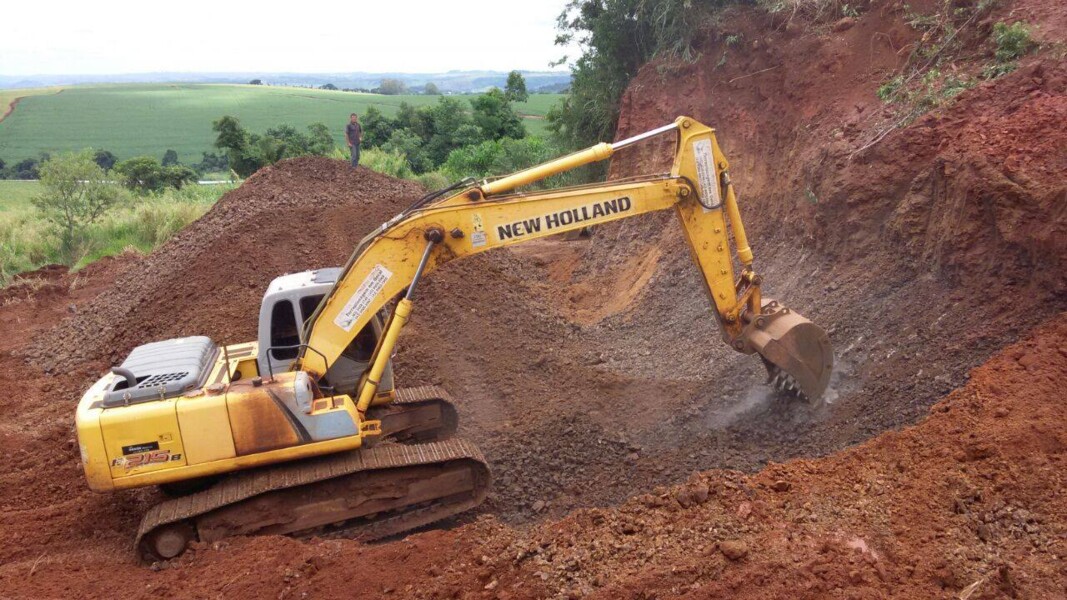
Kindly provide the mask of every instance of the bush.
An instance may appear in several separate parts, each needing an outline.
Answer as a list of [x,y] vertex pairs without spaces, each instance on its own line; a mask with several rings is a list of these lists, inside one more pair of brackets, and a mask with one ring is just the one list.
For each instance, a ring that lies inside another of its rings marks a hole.
[[435,191],[449,186],[453,182],[445,174],[439,171],[432,171],[416,176],[415,180],[426,189],[430,191]]
[[[519,139],[490,140],[475,146],[467,147],[453,151],[440,171],[454,182],[467,177],[482,178],[509,174],[557,158],[561,153],[558,147],[541,138],[532,137]],[[590,170],[586,167],[557,175],[532,185],[533,188],[547,188],[584,182],[590,180]]]
[[34,269],[50,262],[55,262],[60,253],[58,241],[52,233],[47,223],[30,213],[16,215],[0,214],[0,286],[6,286],[19,273]]
[[393,177],[409,179],[414,176],[407,158],[403,153],[375,148],[371,148],[361,152],[360,164],[367,168]]
[[1018,65],[1017,60],[1035,48],[1037,44],[1032,40],[1028,27],[1023,22],[1016,22],[1009,26],[1003,22],[997,22],[994,26],[992,38],[995,46],[994,55],[994,62],[983,69],[982,76],[987,79],[992,79],[1014,71]]
[[1023,56],[1031,50],[1035,45],[1030,35],[1029,28],[1022,22],[1017,21],[1010,26],[1003,22],[999,22],[994,25],[994,40],[996,47],[994,57],[999,62],[1006,62],[1015,60]]
[[230,185],[204,185],[200,186],[187,186],[180,190],[167,189],[161,194],[147,197],[136,202],[127,201],[116,205],[112,210],[83,229],[70,251],[64,251],[49,225],[38,213],[30,212],[13,215],[0,215],[0,285],[7,285],[14,275],[51,263],[63,263],[79,268],[100,258],[118,254],[131,249],[141,252],[149,252],[165,242],[183,228],[206,212],[221,195],[236,186]]

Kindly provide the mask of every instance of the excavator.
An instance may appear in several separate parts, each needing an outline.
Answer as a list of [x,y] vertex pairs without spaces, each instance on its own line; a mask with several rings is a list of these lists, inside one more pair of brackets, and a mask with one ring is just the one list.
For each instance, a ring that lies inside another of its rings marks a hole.
[[[491,480],[489,465],[473,443],[455,436],[459,418],[447,392],[434,386],[396,388],[391,365],[399,334],[411,315],[419,280],[450,261],[491,250],[661,210],[675,211],[692,259],[703,278],[724,342],[739,353],[759,355],[777,392],[817,403],[829,385],[833,356],[826,331],[779,302],[763,296],[725,158],[712,129],[686,116],[667,125],[615,143],[603,143],[509,175],[479,182],[469,179],[425,196],[362,239],[345,266],[285,275],[270,282],[261,306],[257,341],[220,346],[202,335],[143,344],[89,388],[77,407],[76,426],[83,469],[92,491],[111,491],[158,485],[169,498],[151,507],[143,517],[133,546],[143,560],[167,560],[182,554],[191,542],[210,543],[228,536],[266,534],[353,538],[368,541],[394,537],[476,507],[485,499]],[[670,172],[581,186],[535,189],[531,184],[599,160],[650,138],[675,133],[675,154]]]

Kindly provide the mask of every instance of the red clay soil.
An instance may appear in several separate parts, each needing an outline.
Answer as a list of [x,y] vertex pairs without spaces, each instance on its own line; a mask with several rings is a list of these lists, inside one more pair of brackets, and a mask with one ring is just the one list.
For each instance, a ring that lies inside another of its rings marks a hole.
[[[916,38],[898,3],[876,2],[857,19],[811,29],[745,8],[723,20],[732,29],[709,31],[701,59],[692,65],[650,65],[639,73],[624,101],[619,138],[688,114],[718,127],[768,292],[827,328],[837,354],[829,405],[815,410],[779,401],[766,390],[760,363],[723,346],[695,271],[670,215],[599,228],[591,242],[542,241],[449,264],[426,279],[401,342],[397,371],[401,385],[441,384],[458,400],[462,434],[481,445],[494,470],[494,489],[481,511],[407,540],[368,547],[345,541],[303,542],[279,538],[236,539],[151,568],[137,564],[129,547],[140,517],[160,496],[153,490],[94,495],[85,487],[72,428],[74,405],[87,385],[139,343],[180,335],[205,334],[227,344],[254,338],[259,301],[269,280],[282,273],[341,264],[361,237],[424,193],[418,186],[324,159],[296,159],[262,170],[162,248],[148,257],[125,256],[72,274],[53,267],[0,292],[0,384],[15,392],[0,401],[0,597],[274,596],[537,597],[589,592],[608,597],[961,597],[992,597],[1064,598],[1063,403],[1067,310],[1067,71],[1053,44],[1064,39],[1062,5],[1039,0],[1004,3],[990,19],[1012,19],[1011,10],[1041,23],[1042,48],[1015,72],[962,93],[955,101],[870,145],[894,115],[874,94],[903,59],[896,52]],[[612,166],[616,175],[653,172],[662,154],[626,152]],[[734,32],[746,40],[720,64],[725,36]],[[971,39],[975,60],[974,69],[988,48]],[[1031,339],[1002,350],[1048,319]]]
[[[119,553],[100,553],[98,539],[70,545],[69,538],[92,525],[56,537],[49,548],[5,547],[0,584],[12,597],[302,597],[526,598],[559,597],[630,598],[1055,598],[1067,595],[1067,504],[1063,501],[1067,439],[1062,383],[1067,374],[1067,314],[1058,316],[972,373],[970,383],[935,405],[925,421],[826,458],[774,464],[753,475],[724,470],[692,475],[685,484],[642,494],[614,509],[582,509],[561,520],[521,531],[488,519],[453,530],[417,534],[398,542],[372,546],[341,540],[301,542],[279,537],[243,538],[199,547],[176,561],[146,569]],[[6,514],[5,525],[22,522],[26,514]],[[119,519],[129,507],[115,503],[111,520]]]

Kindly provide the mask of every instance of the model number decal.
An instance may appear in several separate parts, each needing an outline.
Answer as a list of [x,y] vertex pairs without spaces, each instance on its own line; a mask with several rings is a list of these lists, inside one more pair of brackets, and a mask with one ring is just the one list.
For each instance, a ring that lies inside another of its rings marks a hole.
[[151,451],[159,450],[159,443],[155,441],[151,442],[136,444],[122,447],[122,451],[123,455],[137,454],[144,453]]
[[520,238],[527,235],[544,231],[549,231],[574,224],[597,219],[610,215],[629,211],[632,207],[632,199],[625,196],[615,199],[595,203],[581,207],[554,212],[546,215],[521,220],[497,226],[496,231],[500,241]]
[[173,454],[168,450],[158,450],[117,458],[112,461],[112,467],[124,467],[126,471],[139,467],[175,461],[180,461],[182,457],[181,453]]
[[347,332],[351,331],[352,327],[382,290],[393,273],[381,264],[376,264],[334,320],[334,324]]

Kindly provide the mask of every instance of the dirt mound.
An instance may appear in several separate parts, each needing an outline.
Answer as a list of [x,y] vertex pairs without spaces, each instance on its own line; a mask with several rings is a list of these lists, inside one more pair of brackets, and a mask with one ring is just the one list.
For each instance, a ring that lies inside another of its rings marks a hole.
[[209,335],[219,342],[234,343],[255,338],[259,303],[270,279],[284,273],[343,264],[359,239],[425,193],[420,186],[360,168],[352,170],[343,162],[319,158],[303,158],[284,161],[255,173],[239,188],[226,194],[209,212],[139,264],[115,279],[113,287],[40,339],[28,353],[30,360],[51,373],[102,361],[119,362],[133,346],[150,341],[185,335]]

